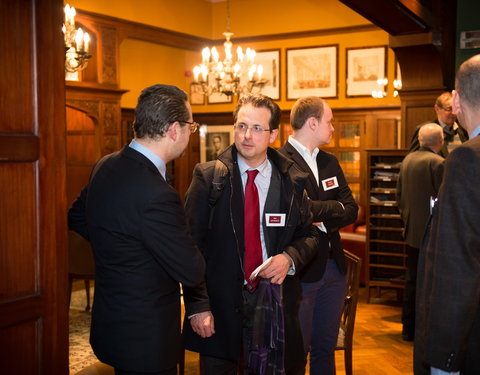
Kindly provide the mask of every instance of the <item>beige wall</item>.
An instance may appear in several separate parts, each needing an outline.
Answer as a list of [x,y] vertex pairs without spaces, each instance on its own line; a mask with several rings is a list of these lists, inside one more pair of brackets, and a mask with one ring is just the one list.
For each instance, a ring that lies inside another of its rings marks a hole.
[[[231,0],[231,29],[235,34],[232,40],[236,49],[235,36],[240,37],[303,31],[329,29],[370,24],[367,20],[357,14],[337,0],[297,0],[293,8],[290,0]],[[114,4],[107,0],[71,0],[70,4],[84,10],[116,17],[198,36],[221,40],[226,18],[226,1],[210,2],[203,0],[117,0]],[[121,107],[130,108],[135,107],[138,95],[143,88],[156,83],[166,83],[176,85],[188,92],[192,80],[189,76],[194,65],[201,62],[200,51],[196,52],[149,43],[136,40],[125,39],[120,46],[120,88],[130,91],[122,97]],[[332,108],[399,105],[401,100],[393,98],[394,54],[389,49],[388,60],[389,95],[384,99],[362,98],[345,98],[346,62],[346,48],[388,45],[388,34],[382,30],[365,32],[349,33],[312,37],[253,42],[241,46],[259,49],[281,49],[281,99],[279,103],[282,109],[289,110],[294,102],[286,100],[286,48],[319,46],[335,44],[339,44],[338,79],[338,99],[329,99]],[[194,106],[194,112],[218,112],[231,111],[235,103],[211,105]],[[221,55],[224,47],[220,47]]]

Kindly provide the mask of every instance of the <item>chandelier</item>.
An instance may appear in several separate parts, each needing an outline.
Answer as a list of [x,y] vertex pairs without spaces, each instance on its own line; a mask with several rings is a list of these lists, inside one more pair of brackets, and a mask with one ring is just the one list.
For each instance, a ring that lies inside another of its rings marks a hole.
[[67,4],[64,9],[65,15],[65,22],[62,29],[64,33],[65,45],[65,68],[67,72],[74,73],[82,70],[86,68],[88,61],[92,56],[88,54],[90,38],[90,36],[80,28],[76,29],[75,26],[75,18],[76,12],[74,7],[71,7]]
[[216,93],[230,96],[235,95],[239,96],[243,94],[249,93],[255,90],[260,91],[269,80],[262,78],[263,70],[263,66],[255,63],[255,50],[247,48],[244,54],[240,45],[236,50],[236,59],[233,59],[231,38],[233,34],[230,30],[230,0],[227,0],[227,17],[226,30],[223,34],[227,40],[224,43],[224,59],[220,61],[220,57],[216,47],[209,48],[205,47],[202,51],[202,64],[195,66],[193,70],[194,78],[194,84],[201,86],[201,90],[205,96],[209,96]]

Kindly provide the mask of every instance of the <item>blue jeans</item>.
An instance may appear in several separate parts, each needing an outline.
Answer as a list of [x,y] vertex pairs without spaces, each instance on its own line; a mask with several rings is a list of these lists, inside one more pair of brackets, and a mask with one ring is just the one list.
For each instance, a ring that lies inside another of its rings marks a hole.
[[299,311],[299,316],[306,353],[310,352],[310,375],[333,375],[335,372],[335,362],[334,351],[336,344],[339,330],[340,320],[346,293],[346,275],[341,274],[336,263],[333,259],[329,259],[322,279],[313,283],[302,283],[302,299]]

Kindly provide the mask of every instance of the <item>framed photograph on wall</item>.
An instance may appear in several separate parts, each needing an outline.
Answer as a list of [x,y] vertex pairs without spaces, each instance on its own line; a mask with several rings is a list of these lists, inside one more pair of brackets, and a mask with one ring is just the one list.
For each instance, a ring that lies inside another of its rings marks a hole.
[[231,144],[232,144],[234,139],[233,130],[233,125],[202,125],[199,130],[200,140],[200,161],[203,162],[213,160]]
[[193,105],[204,105],[205,103],[205,96],[203,93],[201,85],[197,84],[196,84],[192,82],[190,85],[190,104]]
[[377,79],[382,79],[387,77],[387,46],[376,46],[378,47],[346,48],[346,59],[347,63],[346,68],[346,97],[367,96],[371,96],[373,91],[378,89]]
[[335,98],[339,95],[337,93],[338,71],[338,44],[334,45],[310,47],[306,48],[293,48],[287,49],[287,100],[295,100],[301,97],[313,95],[325,98]]
[[208,104],[219,104],[232,103],[232,96],[228,96],[223,94],[218,93],[214,93],[208,96]]
[[263,73],[262,77],[268,80],[267,84],[262,88],[261,93],[270,97],[275,100],[280,100],[281,85],[280,74],[281,70],[280,65],[280,49],[276,49],[272,50],[261,50],[256,52],[255,63],[262,65],[263,69]]

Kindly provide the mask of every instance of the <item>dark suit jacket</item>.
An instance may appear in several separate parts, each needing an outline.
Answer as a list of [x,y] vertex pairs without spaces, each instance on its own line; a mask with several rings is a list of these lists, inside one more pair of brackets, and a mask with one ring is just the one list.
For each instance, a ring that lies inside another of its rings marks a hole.
[[437,197],[443,175],[444,163],[444,158],[435,153],[431,149],[423,147],[416,151],[407,155],[402,162],[396,189],[396,199],[398,203],[401,216],[405,225],[404,236],[405,240],[409,246],[419,249],[430,214],[430,197]]
[[[314,175],[310,168],[303,158],[288,141],[279,151],[294,161],[298,168],[309,175],[305,187],[309,197],[312,201],[312,213],[314,217],[314,222],[323,222],[327,229],[327,233],[322,232],[317,255],[314,261],[309,264],[303,271],[301,277],[302,282],[314,282],[319,280],[323,277],[328,257],[328,252],[330,248],[333,256],[341,272],[345,274],[346,268],[342,245],[340,239],[339,229],[354,222],[357,218],[358,208],[337,159],[332,155],[320,150],[317,156],[317,163],[320,187],[317,183]],[[337,178],[338,186],[331,189],[325,190],[322,181],[331,179],[333,177]],[[343,208],[338,202],[344,204]]]
[[[430,123],[435,123],[441,126],[439,120],[435,119],[434,121],[425,122],[417,126],[411,140],[411,144],[410,146],[409,153],[418,150],[420,146],[418,138],[419,129],[424,125]],[[469,138],[467,131],[457,123],[458,127],[457,131],[460,139],[462,143],[466,142]],[[440,150],[439,155],[445,158],[448,156],[448,142],[446,141],[443,146],[441,152]],[[444,131],[445,134],[445,128]]]
[[[186,348],[207,355],[238,361],[241,352],[242,334],[242,314],[244,281],[243,262],[244,255],[243,202],[243,188],[237,161],[237,152],[235,146],[231,146],[217,158],[228,168],[227,181],[215,206],[212,229],[208,229],[209,206],[208,201],[215,165],[215,161],[199,164],[195,167],[191,184],[186,195],[186,208],[187,218],[193,237],[205,256],[207,266],[206,277],[206,289],[194,290],[188,288],[184,289],[185,298],[193,307],[187,314],[211,310],[215,320],[215,334],[209,338],[202,338],[194,333],[187,319],[184,327]],[[309,202],[304,190],[306,175],[296,169],[293,163],[275,150],[268,148],[268,157],[272,165],[272,178],[264,209],[265,213],[286,213],[286,227],[264,227],[264,231],[268,254],[272,256],[285,251],[292,259],[298,273],[314,255],[316,251],[318,230],[312,225]],[[284,301],[285,335],[285,365],[287,369],[304,361],[304,353],[298,317],[298,309],[301,293],[299,278],[295,275],[287,277],[282,285]]]
[[452,372],[460,370],[467,375],[480,374],[480,363],[477,356],[480,351],[480,163],[480,137],[475,137],[450,153],[445,163],[445,173],[431,221],[431,230],[425,241],[420,254],[419,265],[415,343],[415,374],[423,374],[424,364]]
[[177,362],[180,344],[180,313],[179,282],[189,286],[198,285],[203,279],[205,264],[202,256],[187,233],[184,212],[177,192],[167,184],[155,166],[144,155],[127,146],[122,151],[104,157],[95,167],[88,183],[69,211],[69,227],[90,240],[93,248],[96,267],[95,289],[90,340],[95,353],[101,361],[121,369],[131,371],[152,372],[174,367]]

